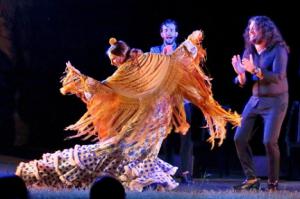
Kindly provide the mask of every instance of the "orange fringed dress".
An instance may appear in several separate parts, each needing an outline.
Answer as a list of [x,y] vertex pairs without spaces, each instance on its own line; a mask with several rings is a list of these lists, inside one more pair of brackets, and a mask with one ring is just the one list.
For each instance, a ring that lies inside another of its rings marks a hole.
[[172,177],[178,169],[156,157],[164,140],[174,127],[176,132],[185,134],[189,127],[186,119],[183,104],[183,98],[187,99],[201,109],[206,119],[211,136],[209,140],[213,147],[215,138],[219,138],[219,145],[223,142],[226,133],[225,126],[228,121],[235,126],[240,124],[240,115],[224,110],[213,98],[211,90],[210,80],[202,71],[198,64],[205,58],[205,52],[200,44],[193,43],[193,40],[188,39],[180,45],[172,55],[168,56],[145,53],[133,60],[129,60],[119,67],[113,75],[102,82],[97,81],[82,74],[68,63],[61,93],[71,93],[81,97],[87,106],[87,112],[74,124],[66,128],[78,132],[77,136],[96,136],[98,140],[97,144],[83,145],[77,145],[73,148],[42,155],[42,159],[19,164],[16,174],[22,177],[28,185],[63,188],[68,187],[87,187],[98,177],[102,175],[110,175],[118,178],[127,189],[141,192],[146,185],[156,184],[168,191],[179,185]]

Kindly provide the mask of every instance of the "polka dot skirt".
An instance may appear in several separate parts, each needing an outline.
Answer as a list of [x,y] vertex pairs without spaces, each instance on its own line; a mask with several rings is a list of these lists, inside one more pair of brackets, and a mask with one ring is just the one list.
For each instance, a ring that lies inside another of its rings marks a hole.
[[[16,174],[22,177],[28,186],[55,188],[88,188],[96,178],[103,175],[110,175],[120,180],[127,190],[142,191],[144,187],[155,184],[158,187],[168,190],[174,189],[178,184],[172,177],[175,173],[177,168],[163,161],[157,157],[162,141],[165,138],[170,119],[170,105],[164,101],[157,105],[153,115],[151,115],[145,123],[145,128],[136,133],[143,133],[147,136],[144,143],[136,146],[121,142],[118,146],[101,143],[86,145],[77,145],[72,148],[44,154],[40,160],[35,160],[25,163],[20,163],[16,170]],[[147,129],[151,129],[151,132],[147,132]],[[104,149],[104,145],[109,146]]]

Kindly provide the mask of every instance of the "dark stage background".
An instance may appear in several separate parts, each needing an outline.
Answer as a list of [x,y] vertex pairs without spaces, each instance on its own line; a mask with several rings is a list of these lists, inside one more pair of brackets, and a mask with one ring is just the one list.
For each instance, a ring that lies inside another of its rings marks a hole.
[[[63,141],[68,134],[62,129],[75,121],[85,112],[84,104],[73,96],[63,96],[59,93],[60,79],[65,68],[65,63],[69,60],[83,73],[100,80],[104,79],[115,71],[105,54],[105,50],[109,47],[108,40],[112,36],[125,41],[132,47],[137,47],[147,52],[150,47],[161,43],[159,32],[160,23],[167,18],[174,18],[179,24],[179,42],[183,41],[194,29],[202,29],[205,34],[204,46],[207,50],[208,55],[206,70],[212,78],[214,96],[222,105],[227,106],[240,113],[250,93],[250,89],[240,89],[232,83],[235,74],[231,65],[231,58],[233,54],[241,53],[243,49],[243,40],[242,35],[249,18],[254,15],[266,15],[272,18],[278,26],[291,49],[288,71],[290,86],[290,97],[291,101],[299,99],[299,73],[300,59],[299,24],[300,12],[294,10],[298,7],[288,1],[281,1],[280,4],[270,1],[228,2],[206,1],[141,1],[136,0],[128,1],[117,0],[111,1],[94,0],[0,0],[0,30],[1,64],[0,76],[1,80],[0,95],[0,122],[1,150],[6,152],[11,148],[21,148],[23,153],[27,151],[37,157],[42,151],[51,151],[70,146],[81,141]],[[234,148],[232,141],[233,131],[229,128],[228,138],[225,142],[223,148],[229,148],[229,156],[235,160],[231,163],[238,165]],[[254,142],[256,154],[264,154],[260,136]],[[194,119],[194,133],[202,132],[200,127],[201,117],[197,118],[197,113]],[[222,148],[214,151],[209,151],[203,139],[200,144],[205,145],[204,159],[212,153],[218,153]],[[284,159],[284,132],[280,140]],[[216,162],[216,168],[219,160],[215,159],[211,162]]]

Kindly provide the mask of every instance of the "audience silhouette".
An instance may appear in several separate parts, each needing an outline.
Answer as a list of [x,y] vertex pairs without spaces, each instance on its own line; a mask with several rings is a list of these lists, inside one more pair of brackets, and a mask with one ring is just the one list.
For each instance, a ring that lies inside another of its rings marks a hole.
[[116,179],[112,177],[108,176],[103,176],[95,181],[92,185],[90,191],[90,199],[99,199],[103,197],[105,197],[115,199],[125,199],[126,197],[125,189],[124,188],[122,184]]
[[14,175],[6,175],[0,177],[0,198],[3,199],[28,199],[29,197],[27,188],[25,184],[25,183],[21,177]]

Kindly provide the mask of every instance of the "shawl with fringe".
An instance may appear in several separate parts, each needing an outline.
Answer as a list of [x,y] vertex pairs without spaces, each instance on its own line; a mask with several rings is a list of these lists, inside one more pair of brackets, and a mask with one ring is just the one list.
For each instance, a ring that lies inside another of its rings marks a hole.
[[144,53],[134,60],[130,60],[118,67],[114,74],[102,82],[97,81],[82,74],[69,63],[67,63],[66,74],[62,81],[62,85],[61,91],[63,94],[70,93],[78,95],[87,105],[87,112],[74,124],[65,129],[78,131],[78,134],[72,137],[84,136],[88,137],[95,135],[104,143],[109,140],[109,145],[113,144],[117,144],[124,138],[129,145],[137,145],[143,143],[146,137],[146,133],[151,133],[151,129],[141,131],[148,116],[154,112],[153,104],[162,96],[166,95],[171,97],[172,109],[172,115],[171,124],[165,124],[169,126],[168,133],[171,132],[171,128],[174,127],[176,132],[185,134],[190,126],[187,122],[183,104],[184,97],[199,108],[200,108],[207,122],[210,134],[209,142],[214,146],[215,138],[219,139],[218,145],[221,145],[226,136],[226,130],[225,126],[229,121],[234,126],[239,125],[241,119],[239,115],[228,110],[224,110],[213,97],[210,81],[209,77],[205,75],[201,67],[199,67],[200,63],[204,61],[206,53],[200,44],[193,43],[197,48],[197,54],[195,58],[190,54],[183,42],[175,51],[172,55],[163,55],[148,53]]

